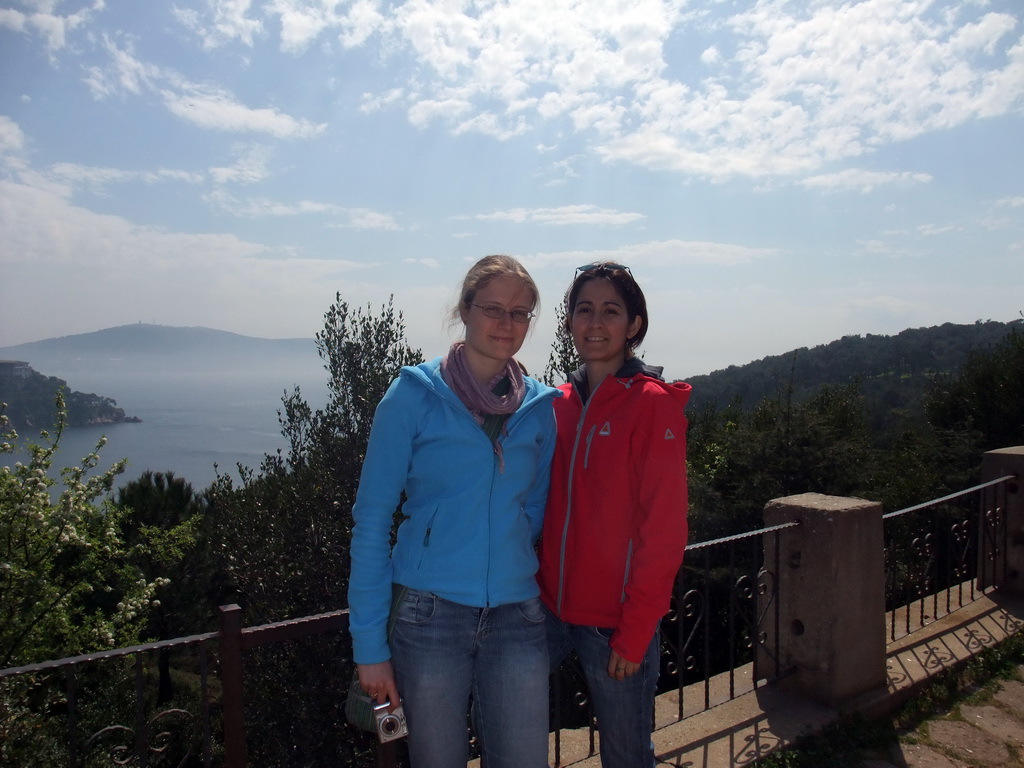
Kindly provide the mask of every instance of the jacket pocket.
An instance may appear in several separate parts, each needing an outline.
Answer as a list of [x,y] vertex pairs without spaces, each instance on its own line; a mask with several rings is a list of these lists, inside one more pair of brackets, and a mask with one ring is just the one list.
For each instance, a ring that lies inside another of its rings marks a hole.
[[438,507],[434,507],[431,511],[427,521],[420,550],[420,555],[417,564],[417,569],[421,568],[426,557],[434,524],[438,513]]
[[626,558],[620,602],[624,603],[626,600],[626,588],[629,582],[633,555],[633,540],[630,538],[626,555]]
[[588,468],[589,458],[593,440],[597,427],[595,423],[588,433],[585,440],[585,449],[583,465],[584,470]]

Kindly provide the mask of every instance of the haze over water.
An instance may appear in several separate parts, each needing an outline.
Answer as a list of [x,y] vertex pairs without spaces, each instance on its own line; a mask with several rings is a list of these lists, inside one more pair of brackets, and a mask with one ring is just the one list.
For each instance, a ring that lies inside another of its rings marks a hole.
[[[138,478],[147,468],[157,472],[172,471],[189,482],[197,492],[208,486],[216,477],[215,463],[220,473],[238,477],[237,463],[257,469],[264,456],[286,446],[276,414],[282,408],[281,397],[298,383],[305,400],[314,408],[323,407],[327,396],[327,374],[321,369],[296,371],[279,370],[254,374],[205,372],[201,373],[76,373],[67,378],[70,388],[114,398],[127,415],[140,417],[141,423],[110,424],[67,429],[61,439],[53,469],[80,464],[83,457],[92,452],[98,440],[105,434],[109,442],[100,452],[99,472],[124,457],[130,460],[127,469],[118,477],[117,487]],[[38,441],[38,431],[20,431],[21,441]],[[24,454],[0,458],[4,464],[24,459]]]

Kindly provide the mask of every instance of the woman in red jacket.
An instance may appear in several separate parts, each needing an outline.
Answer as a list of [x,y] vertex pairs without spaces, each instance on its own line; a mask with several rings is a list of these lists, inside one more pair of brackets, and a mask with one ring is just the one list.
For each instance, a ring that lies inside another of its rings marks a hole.
[[578,652],[598,722],[602,768],[652,768],[655,762],[651,737],[654,697],[660,667],[658,633],[661,618],[667,613],[674,580],[681,563],[687,539],[686,426],[684,408],[692,388],[686,383],[664,383],[660,369],[647,366],[633,354],[649,328],[645,297],[627,267],[609,262],[581,266],[566,296],[566,327],[583,362],[554,404],[557,427],[557,439],[540,549],[539,581],[542,599],[548,610],[548,637],[553,669],[572,650]]

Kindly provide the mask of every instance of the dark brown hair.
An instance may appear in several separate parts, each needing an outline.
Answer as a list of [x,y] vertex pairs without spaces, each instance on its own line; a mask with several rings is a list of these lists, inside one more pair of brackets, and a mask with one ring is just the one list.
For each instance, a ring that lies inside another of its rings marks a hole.
[[637,317],[641,317],[642,323],[636,334],[626,341],[626,354],[627,358],[633,355],[636,348],[640,346],[648,329],[648,315],[645,295],[627,267],[610,262],[597,262],[578,269],[576,277],[566,293],[565,300],[566,313],[564,323],[565,330],[571,334],[571,322],[579,294],[584,284],[591,280],[602,279],[612,284],[622,298],[630,324]]

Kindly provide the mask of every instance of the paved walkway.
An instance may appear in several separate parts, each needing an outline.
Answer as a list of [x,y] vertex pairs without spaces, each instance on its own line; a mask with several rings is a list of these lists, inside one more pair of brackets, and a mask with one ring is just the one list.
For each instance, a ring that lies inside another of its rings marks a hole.
[[[1024,766],[1024,683],[1017,680],[1002,681],[1000,689],[990,701],[980,705],[964,704],[956,707],[945,715],[933,718],[911,733],[900,735],[898,743],[894,745],[887,760],[870,760],[863,763],[861,768],[1008,768],[1012,766]],[[1024,680],[1024,664],[1017,669],[1018,677]]]
[[[888,683],[886,689],[867,694],[842,712],[770,686],[756,689],[701,712],[658,728],[653,735],[659,765],[681,768],[734,768],[753,765],[758,758],[796,742],[800,737],[819,731],[854,710],[870,718],[884,718],[920,691],[939,673],[957,668],[983,650],[1024,629],[1024,597],[986,596],[890,645],[887,651]],[[934,718],[912,733],[894,736],[892,754],[862,764],[866,768],[1024,768],[1024,682],[1007,681],[992,701],[981,705],[963,704],[947,715]],[[587,730],[563,732],[560,766],[579,768],[600,768],[600,758],[591,755]]]

